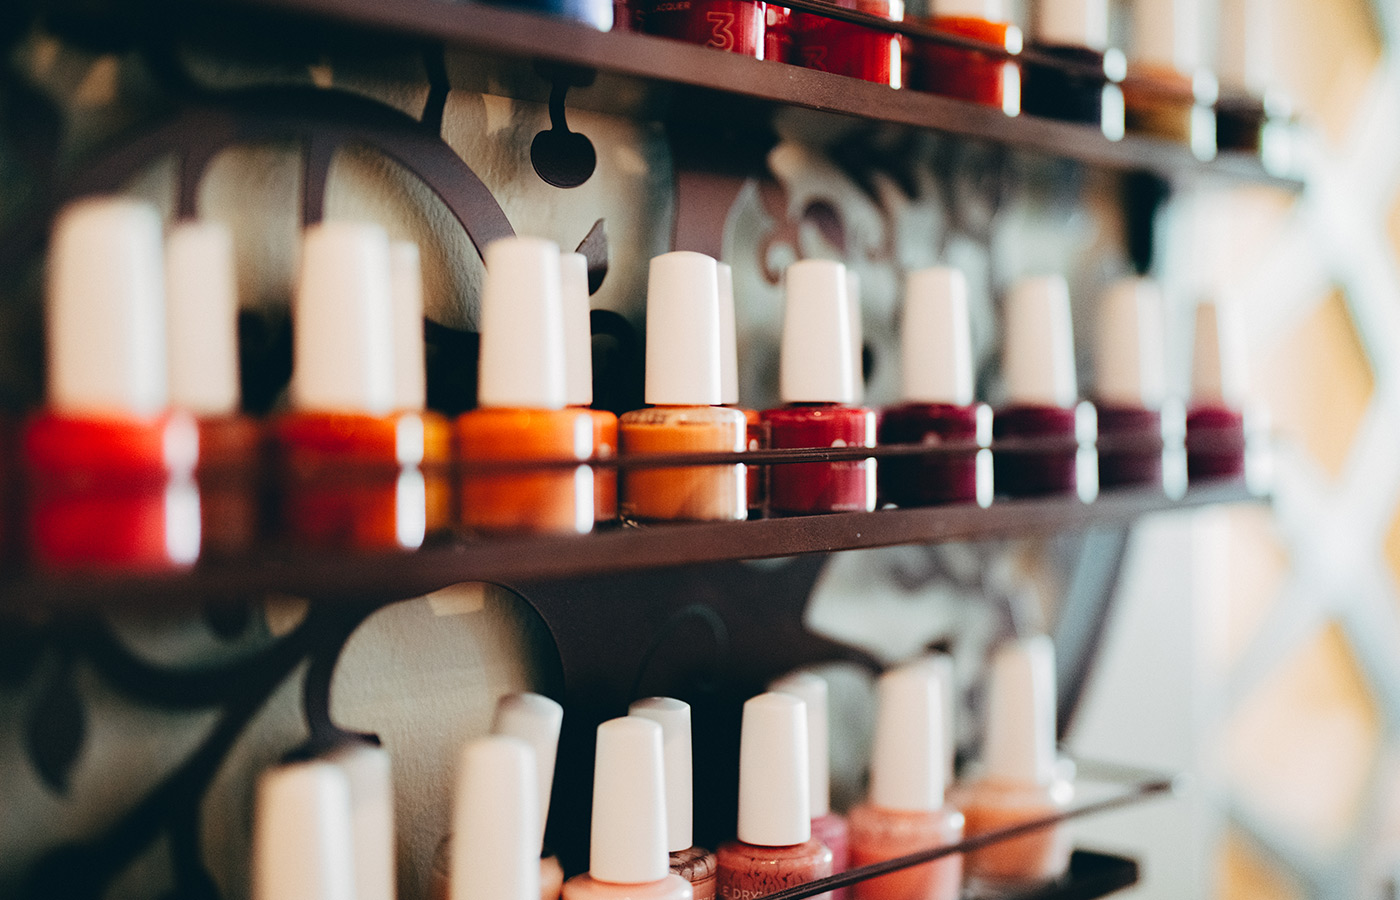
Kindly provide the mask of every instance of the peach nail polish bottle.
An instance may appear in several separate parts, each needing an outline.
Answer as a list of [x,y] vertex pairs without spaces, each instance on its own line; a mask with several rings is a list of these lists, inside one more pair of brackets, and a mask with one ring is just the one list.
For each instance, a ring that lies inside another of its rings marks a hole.
[[264,440],[260,423],[239,414],[240,401],[237,332],[238,305],[232,234],[223,222],[193,221],[176,224],[166,241],[166,295],[168,371],[171,406],[196,416],[199,430],[199,459],[195,473],[200,495],[202,555],[228,557],[247,553],[257,541],[261,517],[259,513]]
[[458,452],[464,465],[541,460],[580,460],[578,467],[518,472],[463,471],[461,491],[461,522],[469,529],[486,532],[583,533],[593,529],[595,500],[592,468],[585,463],[594,453],[594,424],[588,412],[567,407],[564,325],[560,287],[560,254],[556,244],[536,237],[509,237],[494,242],[485,249],[486,275],[481,302],[481,351],[478,384],[478,409],[464,413],[457,421]]
[[[1074,786],[1057,765],[1055,746],[1055,687],[1054,650],[1049,638],[1042,635],[1010,643],[999,650],[992,663],[981,772],[954,800],[966,816],[966,833],[970,837],[1061,812],[1073,801]],[[1054,881],[1066,872],[1071,848],[1066,828],[1054,826],[1002,842],[966,854],[967,877],[988,888],[1002,889]]]
[[459,837],[452,843],[450,893],[439,895],[445,900],[535,900],[540,892],[536,842],[540,828],[536,790],[536,761],[528,743],[502,734],[472,740],[463,748],[459,763],[452,817],[452,832]]
[[1189,482],[1243,478],[1246,473],[1246,441],[1245,418],[1241,410],[1245,384],[1245,374],[1240,336],[1230,310],[1210,301],[1204,301],[1196,309],[1190,396],[1186,424],[1186,445]]
[[[698,252],[674,251],[651,259],[648,284],[645,397],[648,407],[623,414],[619,424],[621,452],[625,455],[744,451],[747,441],[747,419],[743,411],[723,407],[718,270],[715,260]],[[620,479],[620,508],[623,519],[635,523],[671,521],[742,521],[748,516],[748,495],[745,465],[739,464],[623,470]]]
[[[609,459],[615,454],[618,443],[618,419],[610,411],[592,409],[593,397],[592,345],[587,258],[580,253],[563,253],[560,258],[561,292],[564,319],[567,405],[587,412],[593,424],[594,456],[599,459]],[[593,472],[595,495],[595,520],[599,523],[611,522],[617,518],[617,471],[609,468],[595,468]]]
[[[1019,70],[1017,62],[985,53],[928,41],[919,41],[916,45],[914,86],[920,90],[1001,109],[1008,116],[1018,116],[1021,107]],[[932,19],[928,24],[935,29],[995,45],[1013,53],[1020,53],[1025,38],[1020,29],[1009,21],[1009,15],[1002,0],[936,0],[932,4]]]
[[1101,300],[1096,341],[1094,398],[1098,425],[1098,465],[1100,486],[1107,488],[1133,485],[1163,487],[1164,421],[1163,405],[1165,385],[1160,294],[1152,281],[1132,277],[1112,284]]
[[339,900],[357,896],[356,871],[350,787],[342,768],[323,759],[279,765],[261,775],[256,788],[253,825],[251,897],[255,900]]
[[664,765],[666,788],[667,836],[671,872],[683,878],[691,884],[694,900],[715,900],[717,862],[714,854],[693,844],[693,796],[691,712],[689,704],[672,698],[653,697],[636,701],[629,706],[629,714],[654,721],[662,728]]
[[[830,809],[830,750],[828,683],[824,678],[809,672],[795,672],[769,684],[769,690],[798,697],[806,704],[808,735],[811,828],[812,838],[826,845],[832,852],[834,873],[845,872],[850,863],[848,823],[846,818]],[[849,888],[831,892],[832,900],[848,900]]]
[[[767,433],[759,411],[739,406],[739,372],[737,354],[737,319],[733,283],[732,267],[720,261],[717,266],[720,312],[721,399],[724,406],[741,411],[746,419],[747,449],[752,451],[768,448]],[[761,515],[766,501],[767,479],[767,466],[748,465],[746,473],[749,517],[754,518]]]
[[394,807],[389,756],[382,747],[365,742],[339,748],[324,758],[341,769],[349,788],[351,830],[354,856],[355,900],[395,900],[396,890]]
[[569,879],[563,886],[563,900],[693,900],[691,883],[671,872],[666,846],[667,822],[661,725],[633,715],[606,721],[598,727],[592,815],[589,872]]
[[[806,708],[804,701],[789,694],[770,692],[753,697],[744,704],[741,731],[737,839],[718,848],[718,895],[723,900],[752,900],[833,874],[832,850],[811,836]],[[818,896],[829,900],[829,893]]]
[[1132,6],[1131,50],[1125,79],[1122,83],[1126,132],[1161,138],[1189,146],[1197,158],[1210,161],[1216,154],[1215,114],[1213,108],[1220,90],[1216,78],[1202,67],[1203,29],[1201,0],[1137,0]]
[[[946,773],[945,750],[949,721],[944,707],[943,686],[934,667],[918,662],[888,671],[878,681],[877,719],[872,752],[870,792],[867,802],[851,810],[851,864],[862,866],[958,842],[963,838],[964,815],[945,803]],[[963,860],[958,854],[859,883],[854,888],[857,900],[956,900],[961,887]]]
[[28,420],[22,439],[23,481],[28,491],[25,527],[30,555],[37,566],[56,570],[101,569],[164,571],[191,566],[200,551],[199,499],[194,477],[200,440],[194,419],[184,412],[168,412],[161,219],[154,206],[126,198],[89,198],[64,208],[53,231],[46,285],[46,315],[48,408]]

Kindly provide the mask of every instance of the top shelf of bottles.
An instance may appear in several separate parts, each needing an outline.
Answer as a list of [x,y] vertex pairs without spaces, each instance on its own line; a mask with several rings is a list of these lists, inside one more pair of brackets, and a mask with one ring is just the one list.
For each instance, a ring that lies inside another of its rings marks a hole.
[[199,3],[149,3],[160,8],[159,26],[197,35],[227,34],[242,24],[241,40],[282,45],[301,40],[350,40],[365,50],[364,34],[373,32],[375,50],[393,49],[395,37],[409,44],[441,45],[447,49],[449,75],[453,86],[547,103],[555,75],[574,85],[567,94],[569,107],[665,121],[737,146],[764,147],[777,133],[822,143],[874,123],[934,130],[1117,170],[1144,171],[1182,182],[1206,177],[1261,183],[1292,191],[1302,190],[1302,181],[1270,173],[1256,154],[1226,153],[1202,162],[1185,145],[1133,135],[1114,142],[1093,126],[1054,121],[1027,115],[1007,116],[1001,110],[912,90],[899,90],[855,78],[727,53],[670,39],[623,31],[603,32],[566,20],[478,4],[420,0],[208,0]]

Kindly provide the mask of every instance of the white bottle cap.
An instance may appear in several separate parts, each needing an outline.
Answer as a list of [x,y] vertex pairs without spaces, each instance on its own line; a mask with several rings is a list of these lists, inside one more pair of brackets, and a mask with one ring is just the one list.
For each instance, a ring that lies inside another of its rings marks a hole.
[[693,845],[693,779],[691,710],[689,704],[673,698],[653,697],[636,701],[629,706],[629,715],[641,717],[655,722],[662,727],[667,820],[667,849],[671,852],[686,850]]
[[737,319],[731,266],[721,262],[717,266],[719,305],[721,401],[724,405],[737,405],[739,401],[737,347]]
[[809,800],[811,819],[820,818],[830,813],[829,709],[827,680],[813,673],[795,672],[769,684],[769,690],[796,696],[806,704],[808,730]]
[[995,655],[991,666],[983,756],[986,776],[999,780],[1045,785],[1055,779],[1056,702],[1054,648],[1048,636],[1040,635],[1005,644]]
[[876,724],[871,753],[870,802],[879,808],[904,811],[931,811],[944,806],[945,778],[944,753],[946,726],[942,688],[932,666],[915,663],[887,671],[878,679]]
[[1191,381],[1191,400],[1196,403],[1217,404],[1237,410],[1242,404],[1246,388],[1246,372],[1244,366],[1244,351],[1233,308],[1211,301],[1203,301],[1196,308]]
[[357,744],[331,753],[326,759],[339,767],[345,775],[350,789],[351,821],[354,852],[355,900],[394,900],[396,889],[394,806],[389,755],[382,748],[363,744]]
[[864,365],[864,340],[861,279],[858,273],[848,268],[846,274],[849,326],[851,353],[852,403],[859,404],[863,402],[865,394]]
[[1095,396],[1098,400],[1118,405],[1156,409],[1162,405],[1165,386],[1161,294],[1155,282],[1140,278],[1126,278],[1113,283],[1102,298],[1097,325]]
[[569,406],[591,406],[593,399],[592,376],[592,342],[587,257],[581,253],[569,252],[560,255],[560,286],[565,342],[566,402]]
[[309,227],[304,234],[294,310],[294,368],[291,385],[292,405],[301,410],[379,414],[390,412],[394,406],[393,325],[389,240],[384,229],[369,223],[326,222]]
[[407,411],[423,410],[426,403],[426,372],[425,368],[423,283],[420,252],[417,243],[396,240],[390,245],[391,283],[394,323],[395,409]]
[[737,837],[742,843],[763,846],[787,846],[805,843],[811,836],[809,757],[807,742],[808,728],[805,702],[791,694],[768,692],[749,699],[743,706],[741,733]]
[[1083,47],[1103,52],[1107,47],[1109,39],[1109,14],[1106,0],[1040,0],[1037,8],[1036,37],[1040,43],[1059,46]]
[[938,686],[942,700],[943,741],[942,758],[945,786],[953,783],[958,709],[958,692],[954,660],[948,653],[936,652],[917,658],[906,665],[921,666],[928,670]]
[[1136,0],[1132,8],[1132,58],[1139,62],[1169,66],[1181,74],[1192,75],[1202,65],[1202,19],[1201,0]]
[[154,206],[139,200],[112,197],[81,200],[65,207],[54,226],[47,273],[47,325],[49,403],[55,411],[70,414],[152,415],[167,406],[164,280],[161,218]]
[[1222,0],[1219,16],[1219,78],[1223,84],[1263,96],[1273,84],[1273,19],[1270,15],[1266,0]]
[[227,416],[236,412],[239,404],[238,357],[238,303],[232,234],[226,225],[217,221],[184,222],[174,227],[166,242],[166,302],[169,363],[169,392],[171,405],[201,416]]
[[906,401],[967,406],[974,401],[974,382],[966,278],[961,270],[949,267],[932,267],[910,272],[907,277],[902,332],[903,397]]
[[667,842],[662,727],[655,722],[632,715],[604,722],[598,727],[591,827],[590,876],[597,880],[615,884],[642,884],[663,880],[669,873]]
[[501,697],[496,707],[490,733],[510,736],[525,741],[531,746],[537,768],[536,774],[537,786],[535,794],[539,802],[536,854],[541,852],[551,796],[557,750],[563,715],[563,707],[553,700],[536,693],[522,692]]
[[514,236],[493,241],[485,251],[486,273],[481,297],[478,403],[481,407],[540,409],[562,409],[566,404],[565,340],[560,287],[560,253],[557,245],[541,238]]
[[252,900],[340,900],[355,896],[355,869],[350,790],[345,773],[337,765],[319,760],[282,765],[268,771],[259,778],[256,791],[252,848]]
[[510,736],[494,735],[468,742],[461,753],[453,808],[450,879],[450,900],[538,900],[540,893],[540,861],[536,837],[539,831],[534,755],[528,743]]
[[1068,287],[1062,276],[1039,276],[1021,279],[1013,285],[1007,299],[1004,322],[1003,371],[1008,402],[1014,405],[1034,405],[1073,408],[1077,401],[1075,365]]
[[960,17],[975,18],[995,22],[1005,22],[1007,18],[1005,3],[1001,0],[932,0],[932,14],[938,17]]
[[783,328],[780,355],[780,396],[784,403],[812,402],[849,404],[855,401],[852,392],[850,318],[845,266],[830,260],[809,259],[793,263],[785,272]]
[[645,402],[655,405],[702,406],[723,404],[718,273],[716,260],[703,254],[687,251],[672,251],[650,260],[647,299]]

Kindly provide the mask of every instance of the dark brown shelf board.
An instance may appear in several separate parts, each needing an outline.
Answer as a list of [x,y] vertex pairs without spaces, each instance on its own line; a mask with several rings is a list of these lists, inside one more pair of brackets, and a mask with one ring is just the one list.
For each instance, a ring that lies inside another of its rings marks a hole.
[[272,592],[316,599],[385,601],[422,595],[460,582],[483,581],[509,585],[624,573],[638,570],[900,545],[1019,538],[1088,529],[1095,526],[1122,526],[1148,514],[1225,503],[1260,501],[1241,485],[1232,483],[1194,488],[1178,501],[1154,491],[1105,491],[1092,504],[1069,498],[997,502],[986,508],[968,505],[756,520],[751,522],[615,527],[588,535],[461,539],[409,553],[372,555],[270,554],[249,561],[203,563],[191,571],[171,574],[26,575],[0,585],[0,607],[92,607],[179,608],[199,601],[260,596]]
[[[1217,177],[1268,184],[1291,191],[1303,188],[1299,181],[1270,174],[1258,159],[1238,155],[1203,163],[1182,145],[1133,136],[1114,143],[1093,127],[1026,116],[1007,117],[1000,110],[771,61],[762,61],[668,39],[623,31],[602,32],[570,21],[475,3],[451,4],[437,0],[208,0],[159,4],[172,17],[170,23],[226,30],[230,14],[274,15],[286,27],[302,22],[307,33],[323,36],[327,24],[446,46],[454,85],[547,102],[550,84],[540,74],[540,63],[576,67],[597,73],[591,86],[569,91],[570,106],[732,130],[754,125],[810,137],[831,136],[873,122],[935,130],[1114,169],[1150,171],[1169,178]],[[277,30],[279,42],[289,39],[284,29]]]

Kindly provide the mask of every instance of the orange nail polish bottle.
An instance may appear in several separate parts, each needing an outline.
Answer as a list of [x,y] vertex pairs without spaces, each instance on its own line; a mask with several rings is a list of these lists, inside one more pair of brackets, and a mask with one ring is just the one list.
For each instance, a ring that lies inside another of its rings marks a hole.
[[1132,6],[1132,45],[1125,78],[1122,84],[1126,132],[1168,139],[1189,146],[1197,157],[1207,161],[1216,155],[1215,105],[1219,92],[1218,80],[1202,66],[1202,13],[1199,0],[1139,0]]
[[[596,459],[608,459],[615,455],[618,444],[618,419],[610,411],[592,409],[592,352],[587,257],[578,253],[563,253],[560,260],[561,290],[564,317],[567,403],[570,407],[582,409],[591,417]],[[593,474],[595,494],[595,520],[600,523],[614,521],[617,516],[617,472],[610,468],[595,468]]]
[[[481,351],[478,384],[478,409],[463,414],[456,422],[458,452],[464,465],[461,492],[461,522],[469,529],[491,532],[591,532],[595,502],[592,469],[585,463],[594,453],[594,424],[587,411],[566,407],[565,347],[560,282],[560,253],[556,244],[539,238],[511,237],[494,242],[485,250],[486,274],[480,313]],[[470,470],[473,464],[531,461],[580,460],[580,465],[566,468],[499,472]]]
[[[1015,61],[981,52],[929,41],[918,41],[916,45],[914,86],[920,90],[1001,109],[1008,117],[1020,114],[1020,69]],[[1024,38],[1020,28],[1010,23],[1002,0],[934,0],[931,27],[943,32],[992,44],[1014,54],[1022,51]]]
[[200,544],[199,505],[194,476],[199,440],[194,420],[183,412],[167,413],[167,397],[161,219],[153,206],[125,198],[95,198],[76,202],[61,213],[53,234],[47,288],[48,408],[28,421],[22,440],[22,459],[28,491],[26,521],[29,552],[37,566],[64,570],[102,568],[158,571],[190,566],[197,558]]
[[[727,263],[717,263],[720,309],[721,400],[724,406],[741,411],[745,415],[747,448],[752,451],[768,448],[767,431],[759,411],[739,406],[739,374],[737,356],[737,326],[732,269]],[[767,466],[748,465],[746,477],[749,517],[760,515],[766,502],[767,486]]]

